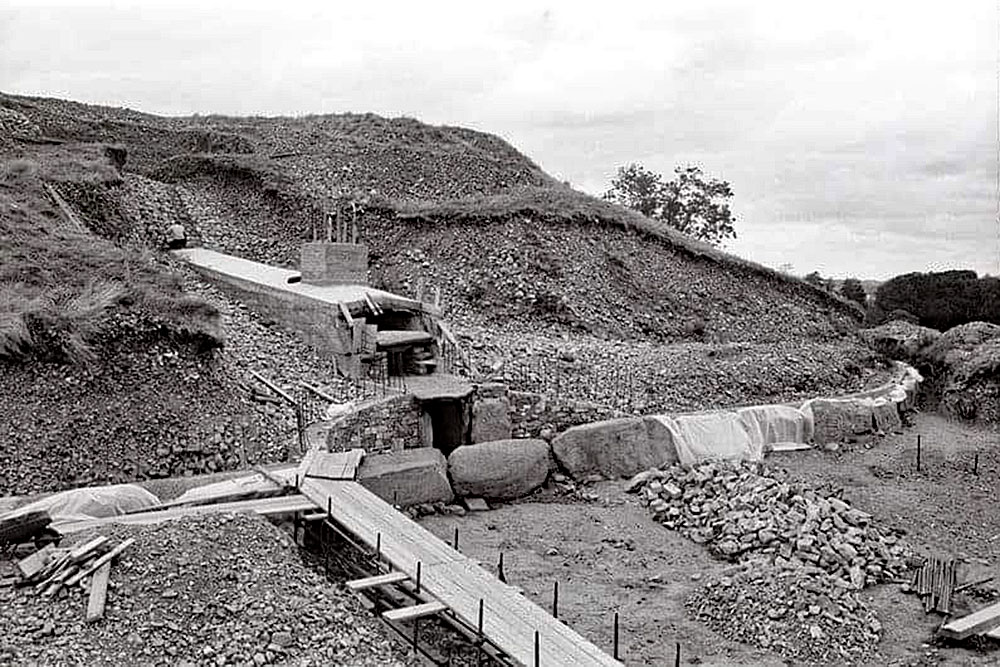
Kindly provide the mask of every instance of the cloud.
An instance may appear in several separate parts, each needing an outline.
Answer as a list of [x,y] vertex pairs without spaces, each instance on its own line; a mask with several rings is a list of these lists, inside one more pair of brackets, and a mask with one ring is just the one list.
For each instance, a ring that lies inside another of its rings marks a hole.
[[990,2],[958,0],[946,6],[913,2],[759,3],[713,0],[695,4],[638,2],[617,6],[594,2],[515,0],[488,8],[469,2],[296,3],[285,7],[271,3],[61,2],[10,0],[0,12],[0,90],[53,95],[162,113],[296,114],[362,110],[472,127],[504,136],[556,176],[594,194],[603,191],[617,166],[634,160],[667,175],[677,164],[696,163],[733,184],[740,237],[731,249],[767,264],[793,262],[800,271],[870,276],[948,264],[998,272],[1000,253],[996,232],[996,90],[997,8]]

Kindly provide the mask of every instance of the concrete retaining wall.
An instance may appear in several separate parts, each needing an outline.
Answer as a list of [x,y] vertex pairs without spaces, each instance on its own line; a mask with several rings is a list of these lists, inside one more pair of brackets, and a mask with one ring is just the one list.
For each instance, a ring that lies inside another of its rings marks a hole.
[[[225,290],[233,292],[237,298],[259,313],[279,321],[292,330],[306,343],[321,353],[332,357],[352,351],[352,334],[334,306],[307,296],[281,290],[249,281],[204,267],[193,265],[194,268]],[[364,324],[363,318],[355,318],[356,323]]]

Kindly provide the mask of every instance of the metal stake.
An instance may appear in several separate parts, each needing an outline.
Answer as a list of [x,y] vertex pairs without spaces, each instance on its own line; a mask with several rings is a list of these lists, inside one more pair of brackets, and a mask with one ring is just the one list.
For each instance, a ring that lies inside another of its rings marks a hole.
[[974,466],[973,473],[974,475],[978,475],[978,474],[979,452],[977,451],[974,456]]
[[507,583],[505,574],[504,569],[504,555],[502,550],[499,555],[498,572],[498,579],[503,583]]
[[459,531],[458,527],[455,527],[454,530],[453,544],[453,548],[455,551],[459,551]]
[[484,613],[484,601],[481,597],[479,600],[478,617],[478,625],[477,658],[477,665],[481,667],[483,660],[483,651],[482,647],[483,639]]
[[418,642],[419,622],[419,617],[414,619],[414,627],[412,644],[414,653],[418,652],[417,651]]
[[420,595],[421,585],[421,576],[422,564],[418,560],[416,568],[416,594]]
[[917,434],[917,446],[916,469],[919,473],[921,469],[921,435]]
[[681,646],[679,642],[676,642],[675,663],[675,667],[680,667],[681,661],[680,663],[681,657]]
[[540,659],[540,638],[539,631],[536,630],[534,636],[534,666],[539,667]]
[[378,531],[376,541],[376,560],[380,563],[382,559],[381,554],[381,532]]
[[552,614],[554,618],[558,619],[558,608],[559,588],[558,581],[553,581],[553,595],[552,610]]
[[617,611],[614,615],[613,632],[613,656],[615,660],[619,660],[619,615]]

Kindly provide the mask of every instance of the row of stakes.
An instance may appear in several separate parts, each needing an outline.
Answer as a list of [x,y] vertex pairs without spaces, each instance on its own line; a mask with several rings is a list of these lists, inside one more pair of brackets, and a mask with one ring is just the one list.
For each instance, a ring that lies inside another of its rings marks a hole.
[[[922,440],[921,435],[918,434],[916,438],[916,472],[922,472]],[[974,452],[972,475],[978,475],[979,459],[979,452],[978,450]]]
[[[482,647],[486,640],[484,632],[484,600],[480,597],[478,606],[477,633],[477,664],[482,665],[484,656]],[[619,613],[615,612],[613,619],[613,658],[620,661],[620,634]],[[534,631],[534,667],[540,667],[540,654],[541,638],[539,630]],[[553,581],[552,617],[558,619],[559,588],[558,581]],[[501,550],[497,566],[497,579],[506,585],[507,579],[504,567],[504,554]],[[419,560],[416,564],[415,592],[418,596],[421,592],[422,564]],[[415,654],[418,650],[419,618],[415,618],[412,645]],[[376,534],[376,562],[382,563],[381,532]],[[455,526],[453,535],[452,548],[459,552],[459,529]],[[681,647],[679,641],[675,645],[675,666],[680,667]],[[327,510],[327,520],[333,525],[332,508],[332,498],[328,497]],[[329,550],[324,548],[325,560],[325,568],[328,575],[330,570]],[[394,492],[394,502],[397,497]]]

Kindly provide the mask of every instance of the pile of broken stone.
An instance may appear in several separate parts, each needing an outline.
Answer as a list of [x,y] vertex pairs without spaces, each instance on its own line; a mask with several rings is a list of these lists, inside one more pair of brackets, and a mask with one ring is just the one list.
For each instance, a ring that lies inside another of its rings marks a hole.
[[720,461],[643,471],[630,480],[627,490],[638,493],[658,522],[704,545],[715,555],[741,564],[726,575],[706,584],[687,601],[693,614],[732,639],[752,643],[794,659],[856,659],[876,645],[881,628],[873,613],[867,609],[856,593],[866,586],[896,578],[906,570],[911,552],[897,535],[878,529],[871,517],[834,494],[827,494],[789,480],[779,471],[766,471],[762,463]]

